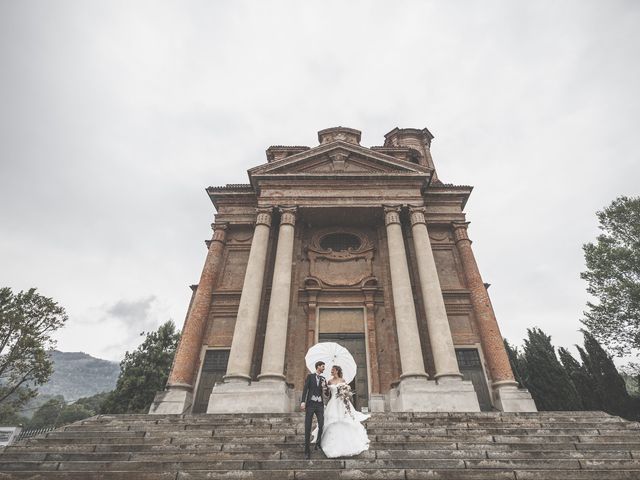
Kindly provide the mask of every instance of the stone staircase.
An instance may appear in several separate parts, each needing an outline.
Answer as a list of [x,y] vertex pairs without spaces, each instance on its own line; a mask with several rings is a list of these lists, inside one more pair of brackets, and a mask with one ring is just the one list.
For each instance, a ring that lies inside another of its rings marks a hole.
[[372,443],[370,450],[356,457],[328,459],[316,451],[309,462],[303,459],[303,414],[265,415],[100,415],[6,448],[0,455],[0,479],[132,480],[261,479],[368,479],[526,480],[640,479],[640,424],[599,412],[488,413],[375,413],[366,425]]

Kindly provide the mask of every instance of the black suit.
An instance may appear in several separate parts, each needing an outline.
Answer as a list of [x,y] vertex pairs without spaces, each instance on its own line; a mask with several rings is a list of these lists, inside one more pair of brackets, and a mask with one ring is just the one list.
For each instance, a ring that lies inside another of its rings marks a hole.
[[[305,403],[305,453],[310,453],[310,442],[311,428],[313,416],[315,413],[318,424],[318,435],[315,443],[319,447],[322,435],[324,420],[324,404],[322,400],[323,396],[327,391],[327,386],[326,379],[320,375],[314,373],[308,375],[305,381],[301,402]],[[310,399],[315,396],[320,397],[320,401]],[[317,378],[319,376],[319,382]]]

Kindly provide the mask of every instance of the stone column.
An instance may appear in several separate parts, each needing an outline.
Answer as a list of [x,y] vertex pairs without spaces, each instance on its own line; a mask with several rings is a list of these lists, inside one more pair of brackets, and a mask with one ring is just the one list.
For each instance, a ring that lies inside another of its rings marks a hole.
[[199,358],[210,309],[214,285],[218,277],[222,264],[221,260],[225,245],[228,226],[226,223],[211,224],[214,231],[198,286],[186,319],[167,384],[168,392],[159,392],[151,407],[150,413],[183,413],[191,406],[195,388],[194,384],[199,364]]
[[479,411],[479,404],[471,382],[464,382],[458,377],[453,381],[440,382],[428,381],[424,366],[423,355],[421,347],[413,294],[411,286],[400,218],[400,207],[386,207],[385,211],[393,298],[402,372],[400,384],[390,394],[391,411],[420,411],[424,412]]
[[431,347],[436,371],[435,380],[447,377],[463,378],[459,370],[452,337],[441,288],[430,241],[425,216],[426,209],[423,205],[419,207],[410,207],[410,214],[413,238],[421,289]]
[[295,400],[291,391],[284,380],[284,362],[290,297],[295,209],[281,209],[282,214],[268,316],[262,367],[262,373],[259,377],[259,381],[250,382],[250,369],[255,340],[266,259],[267,246],[271,221],[271,209],[259,211],[256,228],[253,239],[234,333],[225,383],[215,385],[210,396],[207,413],[284,413],[292,411]]
[[227,369],[227,373],[224,378],[225,382],[241,382],[248,383],[251,379],[250,373],[262,293],[270,229],[272,217],[272,208],[258,208],[256,222],[238,310]]
[[485,286],[479,271],[467,232],[468,222],[453,222],[454,237],[461,260],[473,308],[478,326],[483,352],[492,380],[492,385],[496,407],[504,411],[536,411],[536,407],[528,391],[518,388],[514,377],[496,318]]
[[271,379],[285,381],[284,371],[288,321],[289,316],[294,238],[294,231],[296,208],[280,208],[281,215],[273,279],[267,321],[262,363],[261,373],[258,377],[259,380]]
[[420,341],[413,295],[411,286],[400,217],[401,207],[397,206],[384,207],[390,267],[395,318],[402,370],[401,379],[408,378],[427,378]]

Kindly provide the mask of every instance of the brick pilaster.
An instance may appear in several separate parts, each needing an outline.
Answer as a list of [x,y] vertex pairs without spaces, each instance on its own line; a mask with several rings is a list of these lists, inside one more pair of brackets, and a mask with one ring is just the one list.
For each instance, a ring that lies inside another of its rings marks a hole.
[[173,365],[167,385],[169,387],[176,386],[193,388],[204,334],[208,319],[214,285],[221,268],[221,260],[225,245],[228,225],[224,223],[212,224],[214,231],[199,283],[195,293],[193,303],[185,322]]
[[504,345],[503,340],[487,291],[480,274],[471,246],[471,242],[467,233],[468,222],[454,222],[453,225],[455,242],[462,262],[465,276],[470,293],[471,300],[479,330],[483,352],[489,368],[493,385],[509,383],[515,383],[514,377]]

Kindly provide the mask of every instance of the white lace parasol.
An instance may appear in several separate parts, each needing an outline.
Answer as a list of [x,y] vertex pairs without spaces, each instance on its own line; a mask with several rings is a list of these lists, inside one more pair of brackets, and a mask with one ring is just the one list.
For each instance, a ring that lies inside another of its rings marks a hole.
[[349,383],[355,378],[357,367],[355,362],[349,351],[344,347],[334,342],[323,342],[315,345],[310,348],[305,356],[305,363],[310,372],[315,373],[315,363],[322,360],[325,364],[325,369],[323,376],[329,380],[331,377],[331,369],[335,364],[342,368],[344,380]]

